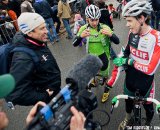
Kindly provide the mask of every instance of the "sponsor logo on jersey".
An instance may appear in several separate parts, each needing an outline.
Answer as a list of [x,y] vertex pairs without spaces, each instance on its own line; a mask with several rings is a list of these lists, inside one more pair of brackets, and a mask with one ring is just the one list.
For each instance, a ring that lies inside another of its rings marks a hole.
[[132,55],[136,56],[137,57],[145,60],[149,60],[149,56],[148,52],[146,52],[139,50],[134,49],[136,48],[131,47],[130,48]]
[[135,68],[136,68],[141,71],[144,72],[148,72],[148,67],[146,66],[144,66],[137,64],[136,63]]

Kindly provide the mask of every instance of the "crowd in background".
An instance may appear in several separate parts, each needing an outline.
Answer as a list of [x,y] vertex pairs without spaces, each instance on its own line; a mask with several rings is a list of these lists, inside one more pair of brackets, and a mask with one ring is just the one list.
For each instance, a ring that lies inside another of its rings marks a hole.
[[[24,12],[35,12],[39,14],[45,19],[47,26],[48,32],[48,36],[49,40],[52,44],[59,41],[60,40],[58,35],[59,35],[61,24],[62,22],[66,30],[67,34],[69,34],[65,37],[68,39],[72,39],[73,37],[70,25],[71,13],[77,15],[75,14],[80,14],[84,21],[86,22],[85,13],[85,9],[88,5],[93,4],[94,4],[101,8],[101,10],[104,10],[104,7],[101,7],[101,2],[105,2],[102,0],[77,0],[69,4],[66,0],[15,0],[0,0],[0,45],[10,42],[14,35],[16,31],[20,31],[18,29],[17,21],[16,21],[20,14]],[[131,0],[118,0],[116,1],[119,2],[118,8],[114,7],[112,3],[106,4],[105,5],[105,9],[107,10],[107,14],[105,13],[107,21],[107,25],[113,29],[113,18],[117,18],[117,16],[120,20],[122,9],[122,8],[126,3],[130,1]],[[159,29],[160,13],[160,11],[153,11],[151,15],[151,26],[156,29]]]

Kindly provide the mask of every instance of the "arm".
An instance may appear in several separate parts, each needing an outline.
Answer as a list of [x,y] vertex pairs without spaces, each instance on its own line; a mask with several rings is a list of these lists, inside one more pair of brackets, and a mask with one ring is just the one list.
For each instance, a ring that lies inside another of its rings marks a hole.
[[77,35],[73,41],[73,43],[72,43],[74,47],[78,46],[81,42],[82,39],[87,37],[91,35],[90,34],[89,29],[86,29],[86,25],[85,25],[81,27],[78,32]]
[[110,40],[116,44],[119,44],[120,42],[118,37],[113,33],[111,37],[110,36]]
[[57,17],[61,17],[63,10],[62,6],[63,6],[61,1],[59,1],[58,6],[58,12]]
[[119,44],[119,39],[108,26],[104,26],[104,28],[103,26],[101,30],[100,30],[102,34],[103,34],[109,37],[111,41],[115,43],[115,44]]
[[73,43],[72,43],[74,47],[78,46],[81,42],[83,38],[79,36],[76,36],[73,41]]
[[114,86],[118,79],[120,75],[120,71],[121,72],[123,68],[121,67],[115,66],[114,64],[114,67],[112,71],[111,75],[109,79],[106,83],[106,85],[112,88]]

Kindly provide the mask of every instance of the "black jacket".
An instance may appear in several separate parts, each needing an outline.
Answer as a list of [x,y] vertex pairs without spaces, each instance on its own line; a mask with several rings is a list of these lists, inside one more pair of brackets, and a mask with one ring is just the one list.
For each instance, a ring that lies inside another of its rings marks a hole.
[[106,9],[100,9],[101,13],[101,18],[100,16],[99,22],[107,25],[112,29],[113,29],[113,25],[111,20],[110,17],[109,11]]
[[46,91],[48,88],[54,91],[54,96],[60,91],[61,81],[61,75],[60,70],[55,59],[46,45],[42,44],[42,43],[32,39],[28,37],[27,38],[32,40],[38,44],[39,45],[36,45],[28,41],[25,36],[21,33],[17,33],[14,38],[12,43],[16,46],[24,46],[34,50],[40,60],[39,64],[36,66],[34,62],[30,56],[24,52],[14,52],[10,69],[10,73],[14,76],[16,82],[16,86],[14,90],[6,99],[7,101],[11,101],[15,104],[24,105],[33,105],[39,101],[43,101],[47,103],[50,101],[50,97]]

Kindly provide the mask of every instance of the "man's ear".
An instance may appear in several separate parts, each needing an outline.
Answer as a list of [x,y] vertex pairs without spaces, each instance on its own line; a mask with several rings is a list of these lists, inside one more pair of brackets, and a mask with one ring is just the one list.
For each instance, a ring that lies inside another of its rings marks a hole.
[[29,37],[32,37],[33,33],[32,31],[27,34]]
[[144,16],[142,14],[138,19],[138,20],[142,27],[144,25],[142,24],[146,22],[144,21],[146,20]]
[[147,18],[142,15],[141,15],[140,19],[143,24],[145,22]]

